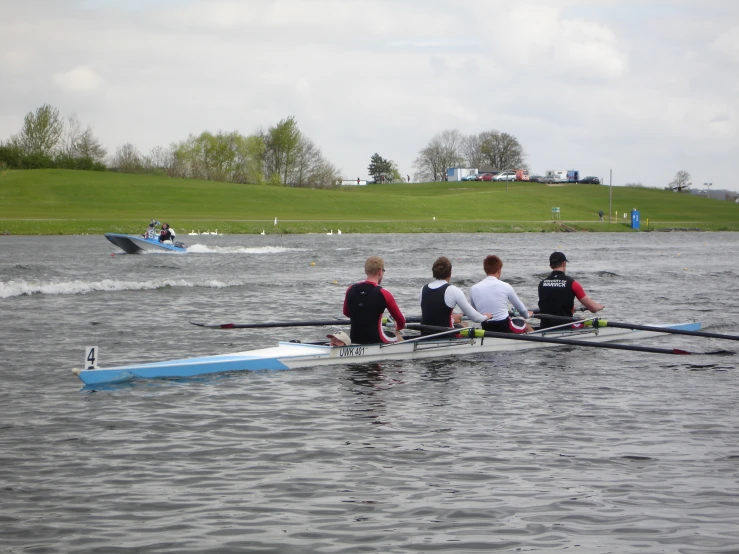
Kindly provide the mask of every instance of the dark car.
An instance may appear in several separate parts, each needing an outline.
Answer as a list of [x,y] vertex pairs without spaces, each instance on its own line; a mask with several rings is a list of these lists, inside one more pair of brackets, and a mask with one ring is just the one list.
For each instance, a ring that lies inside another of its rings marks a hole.
[[530,182],[534,182],[539,183],[543,182],[544,177],[539,175],[531,175],[529,179]]
[[600,184],[600,180],[598,177],[592,176],[587,176],[583,178],[578,182],[585,184]]

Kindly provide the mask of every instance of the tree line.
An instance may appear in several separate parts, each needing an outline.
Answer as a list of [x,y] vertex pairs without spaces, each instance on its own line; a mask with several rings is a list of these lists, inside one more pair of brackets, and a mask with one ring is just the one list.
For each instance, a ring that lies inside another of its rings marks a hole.
[[33,112],[29,112],[25,117],[20,131],[5,142],[0,142],[0,168],[23,169],[58,168],[106,171],[105,158],[108,153],[95,136],[91,125],[84,128],[76,116],[71,116],[65,121],[55,107],[45,104]]
[[300,130],[294,117],[287,117],[265,131],[260,130],[246,137],[236,131],[211,133],[206,131],[165,147],[156,146],[146,155],[130,142],[118,147],[111,157],[94,134],[92,126],[83,127],[75,115],[64,121],[58,109],[46,104],[25,116],[23,126],[18,133],[0,144],[0,168],[21,169],[58,168],[92,170],[112,170],[129,173],[161,174],[166,176],[239,183],[281,185],[319,188],[332,186],[341,179],[339,170],[324,157],[319,147]]
[[[19,132],[0,144],[0,168],[20,169],[51,168],[98,170],[112,170],[129,173],[143,173],[226,182],[322,188],[332,186],[341,181],[340,171],[324,157],[319,147],[300,130],[294,117],[286,117],[273,126],[246,136],[234,131],[202,132],[165,147],[157,146],[145,155],[131,142],[120,145],[110,157],[96,136],[91,125],[84,127],[75,116],[64,119],[55,107],[45,104],[36,110],[28,113]],[[453,128],[437,134],[419,152],[413,164],[416,181],[444,181],[448,168],[464,166],[478,168],[485,163],[498,170],[527,168],[523,147],[513,135],[495,130],[467,135]],[[375,153],[370,160],[368,172],[376,182],[405,182],[395,162]]]

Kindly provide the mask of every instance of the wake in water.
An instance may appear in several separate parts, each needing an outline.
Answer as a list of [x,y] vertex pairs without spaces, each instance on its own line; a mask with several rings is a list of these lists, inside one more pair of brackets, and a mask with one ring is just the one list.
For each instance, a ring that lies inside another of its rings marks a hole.
[[271,254],[291,252],[302,252],[308,250],[300,248],[290,248],[273,246],[253,247],[244,247],[236,246],[230,247],[208,246],[201,244],[195,244],[187,247],[188,253],[206,253],[229,254]]
[[36,294],[59,295],[66,295],[87,294],[93,292],[133,291],[152,290],[169,287],[183,287],[224,288],[244,285],[245,281],[222,281],[214,279],[205,280],[200,282],[181,279],[166,279],[154,281],[132,281],[105,279],[97,282],[88,282],[79,280],[63,282],[47,282],[19,280],[6,282],[0,282],[0,299],[21,296],[27,296]]

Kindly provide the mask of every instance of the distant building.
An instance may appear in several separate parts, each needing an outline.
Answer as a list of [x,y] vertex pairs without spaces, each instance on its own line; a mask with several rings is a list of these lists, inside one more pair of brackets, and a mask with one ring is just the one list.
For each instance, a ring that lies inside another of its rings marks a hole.
[[447,168],[446,179],[448,181],[462,181],[466,177],[478,174],[478,169],[474,168]]

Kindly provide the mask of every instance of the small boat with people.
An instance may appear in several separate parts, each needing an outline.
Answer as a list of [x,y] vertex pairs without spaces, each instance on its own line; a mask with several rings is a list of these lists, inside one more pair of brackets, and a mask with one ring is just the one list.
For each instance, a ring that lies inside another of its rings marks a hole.
[[[284,370],[320,366],[373,363],[395,360],[411,360],[431,358],[469,356],[490,353],[513,352],[545,347],[570,346],[606,348],[665,354],[697,354],[686,350],[616,343],[612,341],[644,339],[666,333],[723,338],[739,340],[739,337],[700,332],[701,324],[697,322],[646,326],[613,323],[593,318],[582,321],[584,326],[576,329],[569,323],[520,335],[492,332],[475,327],[448,329],[410,323],[406,328],[431,334],[408,336],[402,341],[378,344],[352,344],[350,340],[333,347],[334,340],[305,343],[295,340],[279,342],[277,346],[231,353],[105,368],[97,368],[97,352],[86,352],[86,368],[72,370],[87,385],[117,383],[140,379],[178,379],[222,373],[249,371]],[[341,320],[240,324],[211,324],[191,322],[197,326],[223,329],[316,326],[340,326],[349,323]]]
[[[152,220],[142,236],[113,233],[105,233],[106,239],[126,252],[130,254],[136,254],[145,251],[159,251],[185,253],[187,252],[186,246],[181,242],[176,241],[176,234],[167,223],[161,224],[158,221]],[[158,225],[161,225],[161,230],[157,230]]]

